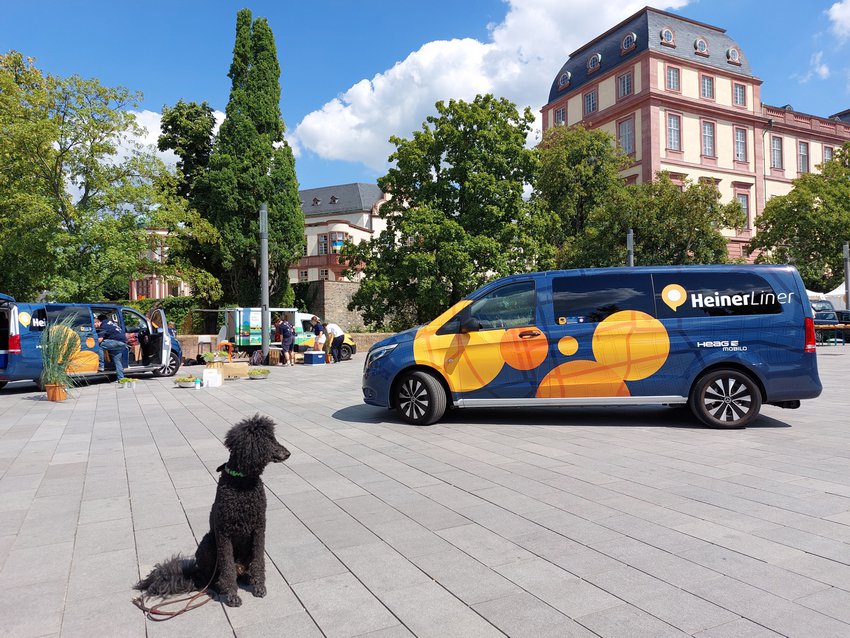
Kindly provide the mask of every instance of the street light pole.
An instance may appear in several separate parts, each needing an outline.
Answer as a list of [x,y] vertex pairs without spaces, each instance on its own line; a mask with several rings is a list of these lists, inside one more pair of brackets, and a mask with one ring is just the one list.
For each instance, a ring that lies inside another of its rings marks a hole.
[[850,309],[850,242],[845,241],[844,244],[844,307]]
[[261,345],[264,361],[268,358],[270,343],[269,337],[270,327],[269,304],[269,275],[268,252],[268,209],[267,204],[263,203],[260,207],[260,233],[261,255],[261,322],[262,334]]
[[634,266],[634,252],[633,231],[630,227],[627,234],[627,266],[632,267]]

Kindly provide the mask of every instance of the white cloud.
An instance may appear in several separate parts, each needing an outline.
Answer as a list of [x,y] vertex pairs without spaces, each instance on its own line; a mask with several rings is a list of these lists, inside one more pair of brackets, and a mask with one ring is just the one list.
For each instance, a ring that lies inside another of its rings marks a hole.
[[803,75],[796,74],[792,76],[797,78],[801,84],[807,82],[814,77],[824,80],[830,78],[830,70],[828,65],[823,62],[823,51],[820,51],[813,54],[810,59],[810,66],[807,72]]
[[[309,114],[296,126],[290,141],[293,147],[311,151],[323,158],[358,161],[377,171],[385,170],[387,158],[394,148],[388,141],[391,135],[409,137],[434,110],[435,101],[453,99],[471,100],[476,94],[489,92],[512,99],[519,107],[530,106],[536,114],[548,98],[548,90],[554,76],[573,50],[645,6],[645,0],[616,0],[609,2],[594,0],[506,0],[510,7],[503,22],[490,28],[489,42],[466,39],[429,42],[389,69],[354,85],[316,111]],[[689,0],[666,0],[658,8],[681,8]]]
[[832,5],[826,12],[831,23],[831,29],[841,40],[845,40],[850,37],[850,0],[842,0]]

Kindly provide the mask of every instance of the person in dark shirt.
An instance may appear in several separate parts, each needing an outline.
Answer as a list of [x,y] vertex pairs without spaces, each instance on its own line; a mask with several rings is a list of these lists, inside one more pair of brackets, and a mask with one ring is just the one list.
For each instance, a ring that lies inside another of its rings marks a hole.
[[95,320],[95,325],[100,344],[99,357],[99,371],[103,371],[104,367],[104,351],[110,352],[111,357],[115,365],[116,377],[119,381],[124,378],[124,368],[126,367],[129,355],[126,336],[121,329],[104,314],[99,314]]

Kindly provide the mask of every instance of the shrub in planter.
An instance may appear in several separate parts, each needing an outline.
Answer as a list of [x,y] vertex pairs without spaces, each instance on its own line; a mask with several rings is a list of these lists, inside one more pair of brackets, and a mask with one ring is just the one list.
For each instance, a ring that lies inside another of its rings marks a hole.
[[175,385],[182,388],[191,388],[195,387],[197,377],[191,375],[186,376],[175,377],[174,381]]
[[257,369],[252,369],[248,371],[248,375],[249,379],[265,379],[270,375],[270,370],[266,369],[259,368]]
[[68,368],[73,358],[80,350],[80,339],[74,330],[74,317],[67,318],[51,325],[42,332],[39,343],[42,361],[42,370],[40,381],[47,392],[47,399],[53,401],[63,401],[67,399],[67,388],[73,384],[68,372]]
[[132,378],[124,377],[118,381],[118,389],[135,389],[136,379]]

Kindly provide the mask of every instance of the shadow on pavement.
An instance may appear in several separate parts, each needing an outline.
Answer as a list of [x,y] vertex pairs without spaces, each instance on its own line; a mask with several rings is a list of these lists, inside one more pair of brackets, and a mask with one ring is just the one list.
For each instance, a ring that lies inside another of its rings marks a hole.
[[[514,425],[559,426],[632,427],[655,427],[693,429],[705,429],[685,406],[665,407],[648,406],[623,408],[609,407],[569,408],[510,408],[492,409],[470,408],[449,410],[438,424],[445,425]],[[365,405],[345,407],[332,414],[333,418],[346,422],[395,425],[401,427],[420,427],[406,424],[391,410]],[[784,428],[792,426],[782,421],[762,414],[748,428]]]

